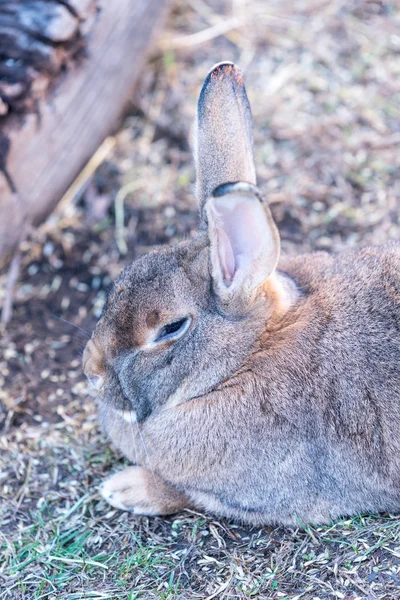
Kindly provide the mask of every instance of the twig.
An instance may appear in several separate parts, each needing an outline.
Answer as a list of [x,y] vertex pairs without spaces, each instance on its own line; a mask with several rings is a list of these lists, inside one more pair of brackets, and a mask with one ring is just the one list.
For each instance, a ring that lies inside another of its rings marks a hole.
[[80,564],[94,566],[99,567],[103,569],[108,570],[108,566],[93,560],[74,559],[70,559],[65,557],[59,557],[51,555],[48,558],[49,561],[57,561],[68,564]]
[[228,32],[241,27],[243,24],[239,18],[235,17],[218,23],[210,27],[190,35],[177,37],[170,41],[164,40],[161,44],[161,49],[176,49],[188,47],[204,43],[222,35],[224,35]]
[[72,201],[84,187],[93,174],[110,153],[114,147],[116,143],[115,137],[110,137],[106,138],[93,155],[62,197],[57,207],[56,211],[58,212],[63,209],[63,207]]
[[14,288],[19,276],[20,270],[21,258],[21,254],[20,247],[19,244],[12,258],[8,273],[7,280],[5,297],[4,298],[1,316],[1,322],[6,325],[10,322],[12,314],[13,301],[14,295]]
[[217,589],[214,593],[208,596],[207,597],[205,600],[211,600],[217,597],[218,596],[219,598],[219,594],[227,589],[232,579],[232,575],[231,575],[226,582],[225,582],[220,586]]
[[126,242],[126,233],[124,223],[125,219],[124,212],[124,203],[128,195],[140,189],[144,184],[140,181],[134,181],[128,183],[119,190],[115,199],[115,233],[116,241],[120,254],[125,255],[128,250]]
[[30,477],[32,470],[32,460],[30,459],[27,466],[26,473],[24,481],[22,485],[16,494],[14,498],[14,501],[18,501],[16,508],[16,512],[18,511],[20,507],[24,497],[26,489],[28,485]]
[[368,590],[359,584],[346,573],[345,571],[339,570],[339,573],[343,576],[355,587],[366,595],[366,597],[375,598],[377,597],[373,594],[372,590]]
[[[188,3],[195,12],[201,17],[206,20],[208,24],[214,26],[226,20],[226,14],[218,14],[213,11],[203,0],[188,0]],[[238,39],[237,32],[228,31],[224,34],[227,39],[237,46],[241,46],[245,40]],[[233,6],[233,14],[238,18],[242,19],[242,25],[246,24],[246,19],[243,19],[243,14],[238,16]],[[240,62],[242,68],[242,63]]]

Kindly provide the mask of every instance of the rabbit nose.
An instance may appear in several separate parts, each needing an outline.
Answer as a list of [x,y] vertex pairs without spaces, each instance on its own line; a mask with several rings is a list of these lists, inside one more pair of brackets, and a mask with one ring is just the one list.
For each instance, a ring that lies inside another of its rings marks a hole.
[[84,350],[82,364],[83,362],[83,371],[88,378],[96,387],[101,385],[102,381],[102,376],[105,370],[104,365],[103,355],[93,338],[91,338],[88,342]]
[[97,375],[87,375],[87,379],[96,390],[100,390],[101,387],[103,383],[103,378]]

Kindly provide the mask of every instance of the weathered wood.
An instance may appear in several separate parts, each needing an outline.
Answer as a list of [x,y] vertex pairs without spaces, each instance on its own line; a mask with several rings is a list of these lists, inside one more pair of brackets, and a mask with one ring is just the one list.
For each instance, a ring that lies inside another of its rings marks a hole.
[[23,30],[34,36],[38,36],[54,43],[70,40],[74,35],[78,33],[79,25],[78,19],[64,5],[46,2],[43,0],[34,0],[21,3],[17,3],[9,4],[0,9],[0,22],[3,27],[18,27],[19,30]]
[[[80,170],[103,140],[114,129],[123,109],[131,97],[133,89],[155,31],[164,18],[170,0],[41,0],[8,1],[0,0],[0,55],[2,43],[9,48],[19,47],[36,55],[28,70],[21,72],[21,64],[0,64],[0,111],[9,109],[9,114],[0,118],[0,260],[16,246],[22,226],[38,224],[49,214]],[[47,15],[39,35],[40,19],[34,9],[47,4],[40,16]],[[11,17],[18,19],[19,28],[4,27],[4,23]],[[87,44],[84,53],[76,52],[86,40]],[[22,9],[26,4],[31,8],[25,14]],[[2,31],[8,36],[5,42],[2,38]]]
[[71,66],[85,46],[85,36],[93,25],[93,17],[97,10],[99,0],[74,0],[84,5],[73,8],[66,4],[64,0],[0,0],[0,82],[1,114],[14,113],[26,113],[34,110],[37,102],[54,83],[59,75]]

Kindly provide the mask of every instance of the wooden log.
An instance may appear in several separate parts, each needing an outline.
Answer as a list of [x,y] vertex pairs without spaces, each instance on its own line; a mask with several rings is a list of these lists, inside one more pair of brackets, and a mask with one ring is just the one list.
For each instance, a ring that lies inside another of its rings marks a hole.
[[165,17],[169,0],[0,0],[0,56],[9,56],[0,63],[0,262],[18,244],[22,230],[37,225],[50,213],[81,169],[104,139],[115,127],[124,108],[132,96],[133,88],[144,62],[150,43]]

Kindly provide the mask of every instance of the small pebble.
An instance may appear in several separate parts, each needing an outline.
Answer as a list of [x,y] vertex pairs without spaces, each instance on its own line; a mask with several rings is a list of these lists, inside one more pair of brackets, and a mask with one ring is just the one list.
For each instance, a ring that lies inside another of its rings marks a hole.
[[40,268],[36,263],[32,263],[27,269],[28,274],[31,276],[33,276],[39,272]]
[[43,248],[43,255],[47,257],[51,256],[53,254],[54,250],[54,244],[51,242],[46,242]]

